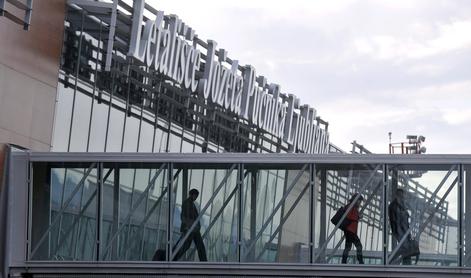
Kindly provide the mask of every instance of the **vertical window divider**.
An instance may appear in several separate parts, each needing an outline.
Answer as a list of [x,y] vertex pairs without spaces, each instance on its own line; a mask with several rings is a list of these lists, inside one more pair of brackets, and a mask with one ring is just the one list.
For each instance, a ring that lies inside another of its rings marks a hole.
[[239,264],[242,260],[242,234],[243,228],[242,230],[243,224],[243,193],[244,171],[244,164],[239,162],[238,167],[238,176],[237,174],[238,179],[237,183],[238,189],[238,205],[239,209],[238,210],[238,214],[237,229],[238,233],[237,238],[238,260]]
[[103,166],[103,162],[99,162],[97,166],[98,188],[97,187],[98,192],[97,207],[97,213],[96,234],[96,260],[100,262],[100,256],[101,256],[100,252],[101,246],[101,234],[103,215]]
[[[30,153],[28,153],[29,168],[28,169],[28,206],[29,204],[28,213],[28,222],[27,228],[28,226],[27,237],[27,253],[26,260],[31,260],[32,240],[32,216],[33,208],[32,210],[33,202],[33,162],[31,162],[30,157]],[[9,153],[8,153],[8,157],[10,157],[10,153]],[[10,152],[12,151],[10,150],[7,151]]]
[[172,193],[173,195],[173,163],[168,161],[167,166],[167,181],[168,191],[167,189],[168,195],[168,205],[167,226],[167,261],[170,261],[173,255],[172,250],[173,220],[172,200],[173,198]]
[[389,183],[388,174],[389,168],[387,164],[383,164],[383,176],[382,205],[381,207],[383,216],[382,221],[383,230],[382,231],[382,237],[383,261],[383,265],[387,265],[388,263],[388,258],[387,254],[388,250],[388,230],[387,219],[388,221],[387,197],[388,181]]
[[458,265],[459,267],[463,267],[464,247],[463,228],[464,199],[463,201],[464,191],[464,169],[463,164],[459,164],[458,167],[459,171],[458,190]]
[[311,163],[309,168],[310,172],[309,181],[310,185],[310,189],[309,194],[310,194],[309,201],[309,263],[311,264],[313,263],[314,253],[314,244],[315,236],[314,238],[315,227],[315,223],[314,219],[315,213],[315,195],[316,197],[315,190],[315,169],[316,165],[312,163]]

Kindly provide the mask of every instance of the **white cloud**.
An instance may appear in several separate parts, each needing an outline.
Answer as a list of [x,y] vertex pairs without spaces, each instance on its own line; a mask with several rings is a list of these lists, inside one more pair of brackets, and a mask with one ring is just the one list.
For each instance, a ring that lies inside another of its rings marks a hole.
[[[370,37],[363,37],[354,39],[353,44],[359,53],[369,55],[377,59],[384,60],[396,60],[417,59],[435,55],[446,52],[456,50],[463,49],[471,46],[471,20],[466,20],[462,21],[456,21],[449,23],[438,25],[438,31],[435,37],[424,40],[419,40],[420,35],[410,34],[406,37],[398,37],[387,35],[378,35]],[[421,29],[419,27],[416,31]]]
[[[259,74],[266,76],[270,82],[280,83],[283,92],[296,94],[303,103],[307,101],[318,110],[321,117],[330,123],[331,141],[346,150],[350,149],[350,142],[356,139],[372,151],[387,152],[387,132],[392,130],[394,138],[401,138],[410,133],[423,132],[427,139],[427,148],[432,152],[471,152],[467,139],[471,137],[471,68],[464,61],[471,61],[471,7],[467,1],[437,0],[432,4],[427,0],[396,1],[392,0],[351,0],[329,1],[295,0],[290,1],[250,0],[230,1],[212,0],[146,0],[149,4],[168,13],[178,14],[183,21],[193,27],[202,40],[213,39],[229,52],[229,57],[254,66]],[[451,136],[454,140],[454,145],[447,142]]]

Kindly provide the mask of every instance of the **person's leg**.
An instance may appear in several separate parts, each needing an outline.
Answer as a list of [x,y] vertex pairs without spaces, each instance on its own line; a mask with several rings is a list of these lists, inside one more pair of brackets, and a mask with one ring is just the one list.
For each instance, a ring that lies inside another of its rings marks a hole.
[[198,232],[193,232],[194,236],[193,238],[195,242],[196,247],[198,254],[199,260],[202,261],[207,261],[207,257],[204,243],[199,230]]
[[364,264],[362,252],[362,246],[361,242],[359,238],[356,234],[353,234],[353,243],[355,246],[357,253],[357,257],[359,264]]
[[[393,258],[391,258],[391,264],[399,264],[401,260],[402,259],[398,257],[401,255],[401,249],[399,249],[395,254]],[[392,234],[392,250],[394,250],[399,242],[397,238],[398,238],[398,235],[396,234]]]
[[411,256],[406,256],[408,257],[404,257],[402,260],[402,264],[405,265],[410,265],[412,264],[412,260]]
[[[190,234],[176,255],[175,254],[174,261],[178,261],[184,254],[189,248],[193,239],[193,233],[190,233]],[[178,242],[185,236],[185,233],[182,233],[181,237],[178,241],[175,247],[178,246]]]
[[[409,241],[410,240],[406,239],[399,248],[397,254],[402,256],[399,258],[398,263],[402,261],[402,265],[410,265],[412,261],[410,256],[404,256],[408,251],[408,247],[407,245]],[[404,233],[399,233],[397,237],[397,239],[398,245],[404,236]],[[410,237],[410,236],[411,235],[407,236]]]
[[351,250],[352,246],[352,239],[350,234],[352,233],[348,232],[344,232],[345,242],[345,248],[343,252],[342,259],[342,264],[346,264],[347,262],[348,255],[350,250]]

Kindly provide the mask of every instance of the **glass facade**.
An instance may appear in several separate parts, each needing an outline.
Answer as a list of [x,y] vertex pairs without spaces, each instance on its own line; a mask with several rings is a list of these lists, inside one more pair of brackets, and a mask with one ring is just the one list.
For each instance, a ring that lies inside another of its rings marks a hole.
[[[466,199],[471,198],[463,186],[469,179],[469,165],[453,164],[407,164],[383,162],[367,163],[351,161],[336,163],[293,162],[281,164],[274,159],[269,163],[230,161],[221,162],[202,159],[198,161],[135,162],[137,161],[54,162],[46,160],[33,162],[31,177],[28,261],[142,262],[149,261],[206,261],[218,263],[275,263],[320,264],[363,263],[371,265],[396,265],[471,266],[471,260],[466,248],[467,233],[459,227],[468,226]],[[65,23],[64,42],[60,68],[52,152],[199,153],[271,153],[302,152],[227,110],[183,89],[175,82],[150,68],[138,64],[127,56],[125,42],[130,39],[123,30],[118,30],[115,38],[110,72],[105,70],[106,43],[109,27],[100,15],[93,16],[74,5],[68,5]],[[131,8],[120,2],[118,27],[129,26]],[[343,153],[331,143],[326,150],[316,149],[314,153]],[[322,119],[316,118],[317,123],[326,130],[328,126]],[[194,201],[190,190],[199,191]],[[338,213],[340,222],[331,221]],[[188,223],[188,214],[193,214],[192,222]]]
[[[464,216],[467,208],[460,199],[468,197],[462,186],[469,180],[468,166],[458,164],[318,163],[249,162],[244,163],[214,160],[183,162],[123,162],[121,158],[119,162],[61,163],[44,161],[33,162],[32,172],[33,176],[31,206],[31,245],[28,256],[29,260],[54,261],[189,261],[318,264],[363,263],[373,265],[410,265],[449,266],[468,265],[466,248],[460,249],[460,242],[466,242],[466,233],[461,233],[460,227],[468,222]],[[193,220],[187,225],[189,199],[196,210]],[[340,208],[344,209],[340,216],[344,219],[336,223],[332,220]],[[355,222],[350,216],[356,213],[358,218]],[[357,240],[349,234],[352,228]],[[349,219],[347,227],[343,226],[345,219]],[[194,189],[199,192],[192,200]],[[199,244],[195,237],[201,237]]]
[[[218,104],[206,100],[199,94],[183,88],[169,77],[126,56],[127,50],[125,45],[128,41],[132,7],[121,1],[118,10],[117,27],[112,55],[110,70],[105,70],[107,51],[107,37],[110,31],[106,21],[110,19],[95,9],[87,10],[87,6],[68,5],[66,14],[64,40],[58,82],[57,100],[52,145],[52,151],[61,152],[227,152],[302,152],[297,149],[291,150],[288,144],[275,136]],[[327,123],[318,117],[314,120],[323,130],[327,130]],[[206,43],[198,40],[196,47],[205,53]],[[324,153],[329,151],[327,143],[322,149],[319,148],[312,152]],[[199,79],[203,73],[204,59],[202,69],[196,73]],[[319,135],[313,135],[312,141],[320,141]]]

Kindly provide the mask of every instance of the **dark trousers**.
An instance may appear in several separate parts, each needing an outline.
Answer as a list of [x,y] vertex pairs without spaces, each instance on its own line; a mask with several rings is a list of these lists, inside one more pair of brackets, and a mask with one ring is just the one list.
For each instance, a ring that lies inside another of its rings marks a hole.
[[[207,257],[205,248],[204,244],[200,231],[193,231],[193,232],[189,234],[188,238],[185,241],[178,253],[174,256],[174,261],[178,261],[190,247],[193,240],[195,244],[198,254],[199,260],[202,261],[207,261]],[[181,236],[176,245],[182,240],[186,233],[185,231]]]
[[348,255],[352,247],[352,244],[354,244],[357,252],[357,257],[358,261],[360,264],[364,264],[362,252],[362,245],[357,235],[349,231],[344,231],[345,241],[345,248],[343,252],[342,258],[342,262],[343,264],[347,263],[347,261]]

